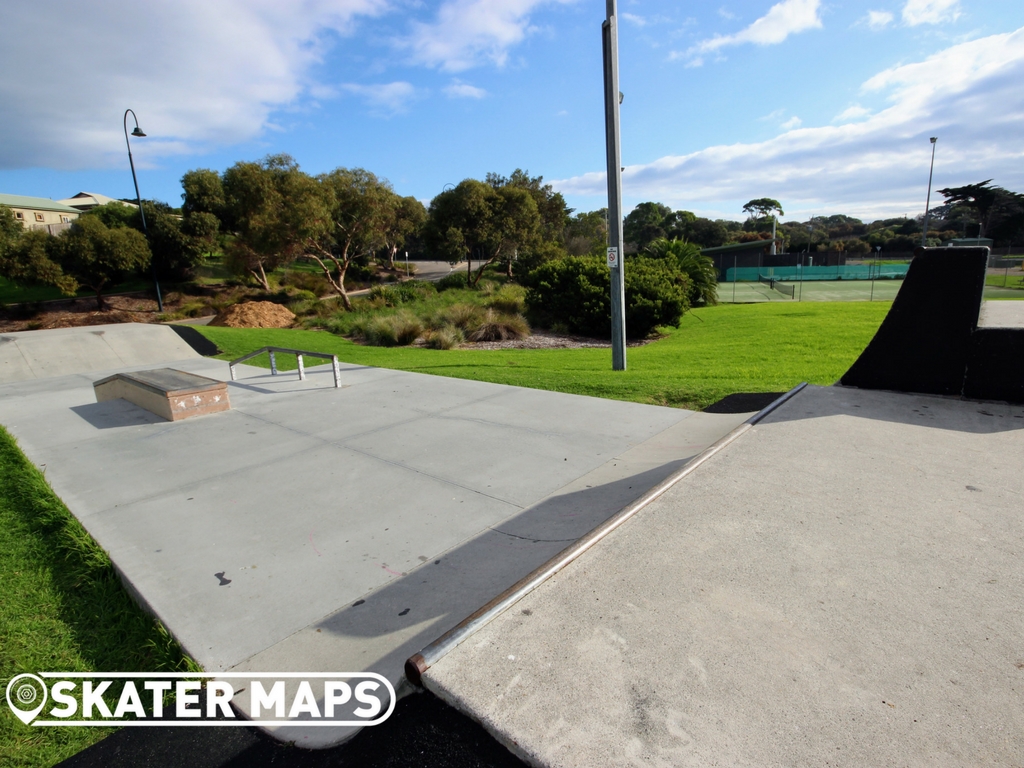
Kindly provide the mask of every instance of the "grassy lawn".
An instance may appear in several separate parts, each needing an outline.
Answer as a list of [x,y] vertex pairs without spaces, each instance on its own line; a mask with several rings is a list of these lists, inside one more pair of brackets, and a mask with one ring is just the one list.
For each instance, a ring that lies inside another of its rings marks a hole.
[[1001,274],[988,274],[986,277],[986,286],[991,287],[997,287],[1018,290],[1024,290],[1024,274],[1019,270],[1011,270],[1007,273]]
[[[122,586],[108,558],[55,495],[39,471],[27,461],[8,432],[0,426],[0,585],[0,685],[22,672],[59,671],[151,671],[194,669],[168,634],[137,607]],[[110,734],[113,728],[29,728],[7,711],[0,719],[0,766],[52,766]]]
[[[265,345],[276,345],[337,354],[345,362],[662,405],[701,408],[733,392],[783,391],[803,381],[825,385],[836,381],[865,347],[891,306],[889,302],[819,303],[776,302],[752,305],[723,305],[694,311],[685,316],[679,329],[670,329],[665,339],[627,351],[628,371],[612,372],[610,349],[515,350],[433,350],[409,347],[389,348],[361,346],[333,334],[317,331],[196,327],[224,351],[221,359],[232,359]],[[294,358],[280,357],[281,367],[294,366]],[[265,357],[251,362],[270,367]]]

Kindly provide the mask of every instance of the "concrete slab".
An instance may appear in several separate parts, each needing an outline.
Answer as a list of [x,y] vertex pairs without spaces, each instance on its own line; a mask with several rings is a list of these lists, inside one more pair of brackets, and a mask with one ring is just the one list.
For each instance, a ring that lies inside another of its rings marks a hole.
[[809,387],[431,667],[422,678],[429,689],[477,719],[514,750],[536,765],[1019,765],[1024,763],[1024,600],[1024,519],[1024,407],[870,391]]
[[169,326],[130,323],[0,334],[0,383],[52,377],[92,371],[104,371],[126,366],[143,366],[184,359],[201,359]]
[[986,301],[982,303],[978,322],[978,326],[984,328],[1024,328],[1024,301],[1004,301]]
[[[171,424],[125,401],[93,402],[92,382],[99,372],[0,385],[0,418],[71,509],[105,549],[140,598],[207,670],[300,671],[376,671],[400,686],[406,657],[631,501],[745,418],[741,415],[721,416],[342,364],[342,389],[335,389],[330,366],[309,367],[307,380],[241,365],[239,381],[228,384],[233,410]],[[325,746],[350,736],[350,729],[281,729],[277,736],[309,746]],[[226,362],[197,358],[158,361],[191,373],[227,380]],[[245,711],[245,695],[235,702]]]

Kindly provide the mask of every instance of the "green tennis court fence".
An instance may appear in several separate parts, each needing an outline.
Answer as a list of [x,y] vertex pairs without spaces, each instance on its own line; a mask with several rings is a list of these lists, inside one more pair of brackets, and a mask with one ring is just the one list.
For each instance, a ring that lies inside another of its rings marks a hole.
[[808,281],[904,279],[910,264],[848,265],[801,267],[794,266],[786,267],[757,267],[727,268],[723,282],[759,282],[760,277],[791,282]]

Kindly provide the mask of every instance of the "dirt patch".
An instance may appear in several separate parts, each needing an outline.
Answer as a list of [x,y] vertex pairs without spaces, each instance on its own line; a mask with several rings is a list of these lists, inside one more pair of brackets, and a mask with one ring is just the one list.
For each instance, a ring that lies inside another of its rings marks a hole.
[[147,323],[156,322],[158,314],[156,300],[129,294],[105,297],[109,309],[98,311],[95,298],[72,299],[36,305],[34,311],[26,308],[9,310],[6,315],[0,314],[0,332],[12,332],[41,329],[63,328],[128,322]]
[[209,325],[214,326],[219,326],[241,328],[288,328],[294,323],[296,315],[286,308],[276,303],[265,301],[240,303],[229,307],[219,314]]

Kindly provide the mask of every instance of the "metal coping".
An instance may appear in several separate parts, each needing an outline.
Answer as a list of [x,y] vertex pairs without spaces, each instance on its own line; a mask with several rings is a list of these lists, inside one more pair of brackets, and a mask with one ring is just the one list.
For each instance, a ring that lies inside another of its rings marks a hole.
[[437,639],[409,658],[405,664],[405,677],[415,685],[421,685],[422,674],[461,643],[580,556],[716,454],[805,388],[807,383],[803,382],[781,396],[710,446],[696,457],[645,494],[510,587]]

